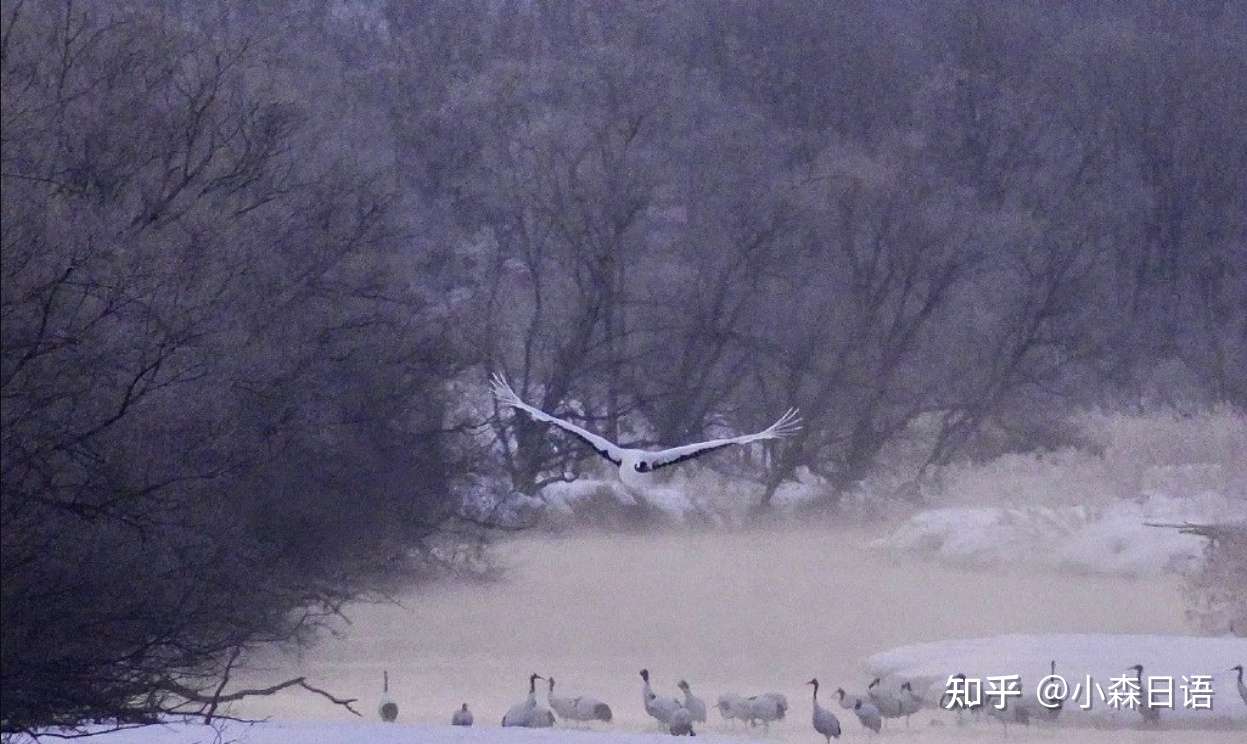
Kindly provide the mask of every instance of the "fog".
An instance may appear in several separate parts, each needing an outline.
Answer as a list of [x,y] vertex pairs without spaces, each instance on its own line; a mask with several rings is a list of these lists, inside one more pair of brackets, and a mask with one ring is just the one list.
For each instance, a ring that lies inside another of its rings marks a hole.
[[[797,731],[806,678],[861,686],[863,658],[901,643],[1017,631],[1172,631],[1226,638],[1247,628],[1247,29],[1247,2],[728,1],[360,0],[5,2],[0,13],[0,579],[0,737],[34,736],[50,728],[212,719],[220,705],[277,692],[244,708],[298,717],[347,715],[337,694],[371,695],[388,667],[409,720],[441,721],[465,699],[491,722],[535,670],[612,701],[624,728],[642,725],[637,670],[649,666],[661,691],[687,676],[698,693],[786,691]],[[884,552],[865,546],[927,519]],[[279,658],[274,648],[304,648],[303,666]],[[974,570],[933,559],[960,549]],[[491,584],[460,578],[503,568]],[[360,604],[387,591],[400,605]]]
[[[722,692],[783,691],[792,704],[788,719],[772,728],[773,739],[810,742],[808,679],[816,675],[824,686],[821,698],[829,706],[836,686],[861,692],[869,681],[860,662],[871,654],[909,642],[1021,632],[1177,633],[1186,630],[1178,581],[1059,575],[1033,570],[1024,558],[993,571],[959,570],[923,561],[894,560],[865,547],[877,530],[817,525],[722,532],[670,531],[648,535],[523,536],[499,547],[509,575],[487,586],[447,586],[398,599],[405,604],[361,606],[351,612],[352,624],[308,653],[302,661],[269,659],[280,675],[306,673],[344,693],[359,697],[366,716],[370,716],[386,668],[403,722],[445,723],[458,704],[468,701],[480,725],[494,725],[509,706],[523,699],[529,672],[554,675],[561,691],[599,696],[613,707],[615,728],[645,730],[654,728],[641,706],[639,668],[650,668],[658,694],[678,694],[674,684],[683,677],[710,706]],[[258,701],[244,709],[250,714],[289,718],[342,718],[343,712],[311,696],[288,695]],[[952,721],[952,716],[926,711],[914,718],[915,741],[938,740],[928,718]],[[981,725],[958,731],[957,736],[992,741],[1001,731]],[[858,738],[860,728],[849,712],[836,709],[849,735]],[[724,727],[716,711],[710,710],[709,731]],[[1043,731],[1025,735],[1048,741],[1056,734]]]

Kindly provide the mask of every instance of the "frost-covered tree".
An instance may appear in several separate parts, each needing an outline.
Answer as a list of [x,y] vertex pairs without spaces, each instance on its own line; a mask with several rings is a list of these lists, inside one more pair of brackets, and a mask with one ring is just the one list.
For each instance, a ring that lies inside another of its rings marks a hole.
[[1202,630],[1212,633],[1233,632],[1238,635],[1247,635],[1247,524],[1239,523],[1198,525],[1170,525],[1185,533],[1198,535],[1207,539],[1203,561],[1198,570],[1187,578],[1186,594],[1189,606],[1188,615]]

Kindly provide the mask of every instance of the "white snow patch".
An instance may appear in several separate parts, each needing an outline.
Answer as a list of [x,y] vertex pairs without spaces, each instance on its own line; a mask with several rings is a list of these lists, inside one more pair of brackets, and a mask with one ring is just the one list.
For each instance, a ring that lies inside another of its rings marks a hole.
[[790,509],[804,505],[814,503],[825,496],[829,489],[825,481],[802,465],[795,470],[795,480],[786,481],[777,488],[772,498],[772,505],[781,509]]
[[[718,468],[700,464],[685,465],[655,474],[643,491],[634,494],[623,485],[613,467],[605,466],[592,467],[571,481],[556,481],[543,486],[539,495],[550,515],[556,518],[593,522],[605,507],[613,506],[627,510],[639,508],[650,510],[672,523],[743,525],[752,522],[765,487],[751,467],[732,464],[728,457],[727,468]],[[777,514],[786,515],[826,497],[830,490],[827,482],[805,466],[795,468],[794,479],[783,482],[773,495],[770,504]],[[712,434],[729,436],[735,433],[726,429]],[[500,483],[496,490],[506,491]]]
[[[908,678],[924,686],[928,701],[938,701],[951,674],[960,673],[985,681],[986,676],[1020,674],[1026,697],[1034,701],[1035,685],[1049,673],[1049,662],[1055,660],[1057,674],[1063,677],[1072,689],[1077,682],[1086,686],[1087,675],[1107,693],[1114,678],[1134,678],[1133,665],[1143,664],[1145,678],[1172,677],[1175,708],[1162,710],[1161,721],[1178,720],[1183,725],[1219,727],[1247,722],[1247,706],[1237,693],[1235,673],[1227,670],[1234,664],[1247,663],[1247,639],[1232,637],[1206,637],[1155,635],[1075,634],[1019,634],[993,637],[939,641],[904,646],[870,656],[865,663],[870,673],[890,681]],[[1082,710],[1078,702],[1068,701],[1061,714],[1063,721],[1129,726],[1139,725],[1140,716],[1136,710],[1112,709],[1093,692],[1091,710]],[[1212,675],[1212,710],[1183,709],[1183,676]]]
[[1186,571],[1201,563],[1205,541],[1200,537],[1147,526],[1147,523],[1218,522],[1247,520],[1247,503],[1207,492],[1183,499],[1153,493],[1140,500],[1117,500],[1100,509],[1083,505],[1056,507],[952,507],[924,510],[914,515],[891,534],[872,543],[873,548],[921,553],[950,562],[985,566],[1002,564],[1024,554],[1043,566],[1066,571],[1137,576]]
[[673,521],[679,522],[702,510],[683,489],[667,485],[656,484],[648,488],[639,496],[629,492],[617,478],[596,479],[592,478],[580,478],[570,482],[558,482],[547,485],[541,492],[541,498],[550,510],[568,516],[576,514],[578,509],[594,505],[613,504],[619,508],[628,509],[643,507],[655,509]]
[[[657,479],[639,494],[633,494],[612,474],[600,478],[582,477],[570,482],[555,482],[543,487],[540,497],[555,516],[572,516],[585,509],[612,504],[622,509],[646,508],[654,510],[673,523],[687,522],[731,524],[745,523],[751,508],[756,507],[762,488],[761,484],[745,479],[728,476],[709,469],[694,467],[665,479]],[[777,493],[774,503],[782,508],[813,498],[804,483],[786,484]]]

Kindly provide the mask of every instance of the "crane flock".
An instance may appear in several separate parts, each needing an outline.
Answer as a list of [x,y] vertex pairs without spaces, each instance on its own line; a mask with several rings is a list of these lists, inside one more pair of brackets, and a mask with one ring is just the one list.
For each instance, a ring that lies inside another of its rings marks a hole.
[[[790,409],[769,427],[754,434],[714,440],[657,451],[624,448],[581,427],[523,402],[502,375],[493,375],[493,393],[501,405],[522,410],[537,421],[552,424],[576,436],[617,467],[626,487],[644,487],[645,477],[653,471],[733,445],[790,437],[801,429],[796,409]],[[510,708],[500,721],[503,727],[547,728],[560,720],[586,725],[613,721],[611,706],[592,696],[557,694],[555,677],[530,674],[527,697]],[[927,696],[915,691],[913,679],[887,685],[878,676],[867,685],[863,695],[851,695],[842,688],[834,690],[839,708],[853,712],[863,730],[878,734],[889,719],[904,718],[908,728],[911,716],[927,706]],[[1034,701],[1023,697],[1020,677],[1010,682],[1010,692],[998,705],[954,703],[944,693],[931,706],[956,712],[958,723],[964,723],[964,714],[979,715],[984,711],[1003,725],[1007,736],[1009,723],[1028,725],[1032,718],[1054,724],[1062,712],[1063,700],[1039,694]],[[643,709],[661,729],[675,736],[696,736],[695,727],[707,723],[706,702],[693,694],[689,681],[682,679],[676,684],[683,697],[661,695],[653,690],[649,669],[641,669]],[[715,706],[724,722],[768,726],[785,718],[790,707],[786,696],[775,691],[746,696],[730,692],[719,695]],[[812,685],[812,728],[828,742],[842,735],[840,718],[818,701],[820,682],[814,677],[805,684]],[[385,670],[378,712],[382,721],[396,722],[399,710],[390,694],[388,674]],[[1144,725],[1158,725],[1161,709],[1144,696],[1137,708]],[[452,715],[452,726],[472,726],[474,718],[465,701]],[[1244,665],[1236,665],[1238,694],[1247,705]],[[1129,669],[1136,674],[1138,689],[1143,689],[1144,667],[1138,663]],[[546,706],[539,702],[536,681],[546,680]],[[1050,673],[1056,675],[1056,661],[1050,661]],[[948,677],[966,682],[964,673]]]
[[[950,705],[946,692],[934,699],[914,690],[915,679],[889,683],[877,677],[866,686],[864,694],[849,694],[843,687],[834,690],[838,708],[852,712],[862,730],[871,735],[880,733],[887,719],[906,719],[926,707],[956,711],[958,723],[965,723],[963,714],[986,714],[1002,724],[1007,735],[1009,723],[1028,725],[1032,719],[1055,723],[1062,709],[1061,700],[1032,700],[1017,696],[1000,707],[985,703],[970,705]],[[512,706],[500,720],[503,727],[548,728],[561,721],[584,726],[613,722],[612,708],[598,698],[587,695],[558,695],[553,675],[530,674],[526,698]],[[660,730],[675,736],[696,736],[696,729],[707,722],[706,702],[693,694],[691,684],[682,678],[676,686],[683,696],[666,696],[654,691],[649,670],[641,669],[642,706]],[[737,721],[766,729],[771,723],[784,720],[790,707],[786,696],[778,692],[765,692],[747,697],[730,691],[719,696],[715,706],[724,722],[734,725]],[[819,701],[820,680],[813,678],[804,683],[813,687],[811,724],[815,733],[824,737],[827,744],[843,735],[840,717]],[[383,672],[383,689],[377,712],[383,721],[396,722],[399,707],[390,695],[388,671]],[[466,702],[452,713],[452,726],[472,726],[475,720]],[[1145,727],[1159,723],[1160,708],[1144,703],[1137,708]],[[1236,673],[1239,697],[1247,704],[1243,664],[1229,668]],[[546,681],[545,706],[538,697],[537,679]],[[1142,664],[1129,668],[1142,680]],[[965,675],[958,673],[949,678],[965,680]],[[1014,680],[1015,689],[1021,690],[1021,680]],[[1053,675],[1057,662],[1049,662]]]

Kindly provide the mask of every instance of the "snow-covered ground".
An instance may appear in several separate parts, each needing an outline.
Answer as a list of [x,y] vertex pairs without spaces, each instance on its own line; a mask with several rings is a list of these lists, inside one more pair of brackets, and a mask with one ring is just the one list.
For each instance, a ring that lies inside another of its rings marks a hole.
[[1146,523],[1221,522],[1247,520],[1247,501],[1235,500],[1210,491],[1180,499],[1155,492],[1137,500],[1115,499],[1103,506],[972,507],[956,506],[919,511],[889,535],[872,543],[873,548],[915,553],[948,562],[989,567],[1026,558],[1028,564],[1066,571],[1135,576],[1148,576],[1170,571],[1182,573],[1202,560],[1205,539],[1173,530],[1150,527]]
[[[119,732],[87,740],[107,744],[208,744],[232,742],[243,744],[658,744],[685,740],[653,733],[544,729],[536,730],[490,727],[457,728],[452,726],[337,722],[297,722],[275,721],[248,726],[230,725],[218,730],[200,725],[169,725]],[[1007,742],[1034,742],[1070,744],[1237,744],[1243,738],[1242,730],[1177,729],[1147,730],[1128,728],[1100,730],[1083,728],[1034,726],[1023,729],[1011,726]],[[916,716],[911,729],[891,721],[879,737],[862,730],[847,712],[832,708],[839,714],[844,732],[840,741],[902,741],[914,744],[997,744],[1003,739],[1000,725],[981,724],[962,726],[938,723]],[[779,733],[747,735],[741,732],[701,731],[693,741],[727,744],[771,743],[781,740],[820,744],[824,739],[809,729],[788,738]]]
[[[536,497],[506,491],[502,484],[482,483],[474,491],[471,500],[474,512],[529,523],[536,514],[544,525],[560,527],[599,527],[672,525],[711,526],[747,526],[757,520],[756,508],[763,490],[759,482],[696,465],[658,476],[642,496],[629,492],[612,472],[597,476],[586,474],[573,481],[549,483]],[[785,482],[778,488],[771,501],[772,516],[781,519],[794,516],[800,509],[827,497],[830,492],[827,484],[804,468],[799,468],[795,480]],[[853,504],[871,502],[871,497],[857,493],[852,498]],[[872,503],[872,507],[887,511],[887,504]]]
[[[584,730],[503,728],[494,726],[453,727],[448,725],[388,724],[376,722],[324,722],[275,721],[249,725],[230,722],[211,728],[200,724],[174,724],[112,733],[89,741],[97,741],[101,744],[209,744],[213,742],[236,742],[240,744],[612,744],[669,744],[673,737],[658,734],[628,733]],[[699,734],[698,741],[718,742],[729,741],[733,744],[747,744],[749,739]]]
[[[1136,663],[1161,664],[1153,645],[1182,661],[1186,652],[1171,639],[1189,631],[1177,577],[1141,579],[1093,574],[1060,575],[1009,564],[988,572],[866,550],[877,532],[831,524],[744,530],[668,530],[654,535],[580,531],[559,536],[530,533],[499,547],[509,571],[502,582],[421,588],[399,598],[401,603],[353,607],[351,625],[301,656],[253,659],[262,668],[236,684],[252,687],[303,673],[326,689],[359,699],[365,719],[357,719],[315,695],[294,693],[262,698],[231,710],[234,715],[272,718],[272,723],[221,739],[264,744],[388,742],[546,742],[566,744],[661,741],[641,706],[640,667],[650,668],[658,694],[673,694],[682,677],[708,702],[725,692],[783,691],[792,705],[788,717],[765,732],[727,727],[713,711],[699,741],[823,744],[810,726],[810,677],[819,677],[825,706],[835,688],[862,689],[876,672],[912,672],[945,673],[953,656],[966,673],[1040,673],[1011,661],[1057,659],[1058,671],[1074,676],[1081,665],[1098,678]],[[591,732],[514,731],[496,727],[503,711],[523,698],[531,671],[557,676],[561,690],[602,698],[613,708],[615,722]],[[1126,727],[1038,726],[1010,731],[1008,742],[1102,744],[1241,744],[1246,723],[1236,717],[1227,728],[1140,730],[1123,717]],[[947,711],[923,710],[910,724],[890,722],[882,737],[869,738],[848,712],[833,708],[845,726],[841,742],[891,741],[918,744],[1000,744],[1002,731],[994,721],[959,727]],[[1236,703],[1224,669],[1247,658],[1247,641],[1230,639],[1230,645],[1201,650],[1173,673],[1216,674],[1216,709]],[[1108,634],[1084,645],[1086,654],[1105,643],[1133,644],[1104,656],[1099,667],[1056,641],[1038,639],[1026,655],[1006,638],[961,651],[944,638],[1039,637],[1084,632]],[[213,741],[213,733],[200,726],[128,732],[101,740],[108,744],[186,744]],[[374,718],[383,670],[388,670],[391,694],[400,706],[400,724],[386,727]],[[460,733],[444,725],[463,700],[469,702],[480,728]],[[1131,637],[1149,636],[1147,655]],[[1009,660],[1005,671],[989,664]],[[924,642],[937,642],[928,657]]]
[[[615,719],[608,731],[630,733],[654,730],[641,705],[640,668],[649,667],[658,694],[675,694],[678,680],[689,679],[694,692],[709,702],[726,692],[753,694],[773,690],[786,694],[792,706],[788,717],[758,739],[816,744],[810,724],[810,677],[817,676],[824,685],[821,700],[837,687],[863,688],[871,677],[863,661],[872,654],[910,643],[1011,633],[1084,632],[1182,634],[1187,627],[1177,578],[1141,580],[1091,575],[1060,577],[1008,567],[990,573],[879,554],[863,547],[878,534],[857,528],[814,525],[744,530],[667,530],[653,535],[577,531],[555,536],[531,532],[498,548],[508,570],[501,582],[421,588],[399,598],[402,603],[355,607],[341,637],[328,638],[301,658],[259,658],[253,663],[269,668],[236,684],[252,687],[301,674],[339,695],[357,697],[371,721],[385,669],[404,724],[441,725],[466,700],[481,726],[495,726],[503,713],[526,694],[529,673],[552,674],[569,694],[590,694],[611,704]],[[295,693],[259,699],[232,712],[238,715],[340,723],[357,721],[317,696]],[[932,713],[912,723],[923,735],[914,742],[938,742],[938,722],[948,717]],[[862,741],[860,727],[848,719],[844,741]],[[712,711],[707,733],[729,734]],[[984,742],[999,733],[983,726]]]
[[[1051,660],[1071,692],[1078,683],[1091,697],[1067,702],[1059,718],[1063,724],[1127,727],[1139,724],[1138,711],[1111,707],[1100,696],[1101,689],[1110,697],[1114,679],[1136,677],[1129,667],[1142,663],[1146,678],[1169,678],[1154,684],[1171,689],[1175,708],[1162,710],[1163,726],[1242,727],[1247,731],[1247,702],[1240,699],[1231,665],[1247,663],[1247,638],[1097,633],[1093,634],[1024,634],[931,642],[904,646],[870,656],[865,663],[870,672],[885,678],[885,686],[892,680],[916,680],[928,699],[936,702],[944,690],[949,675],[959,672],[984,681],[989,676],[1019,674],[1027,700],[1035,700],[1035,685],[1049,673]],[[1186,689],[1191,689],[1191,676],[1211,675],[1212,709],[1185,708]]]

